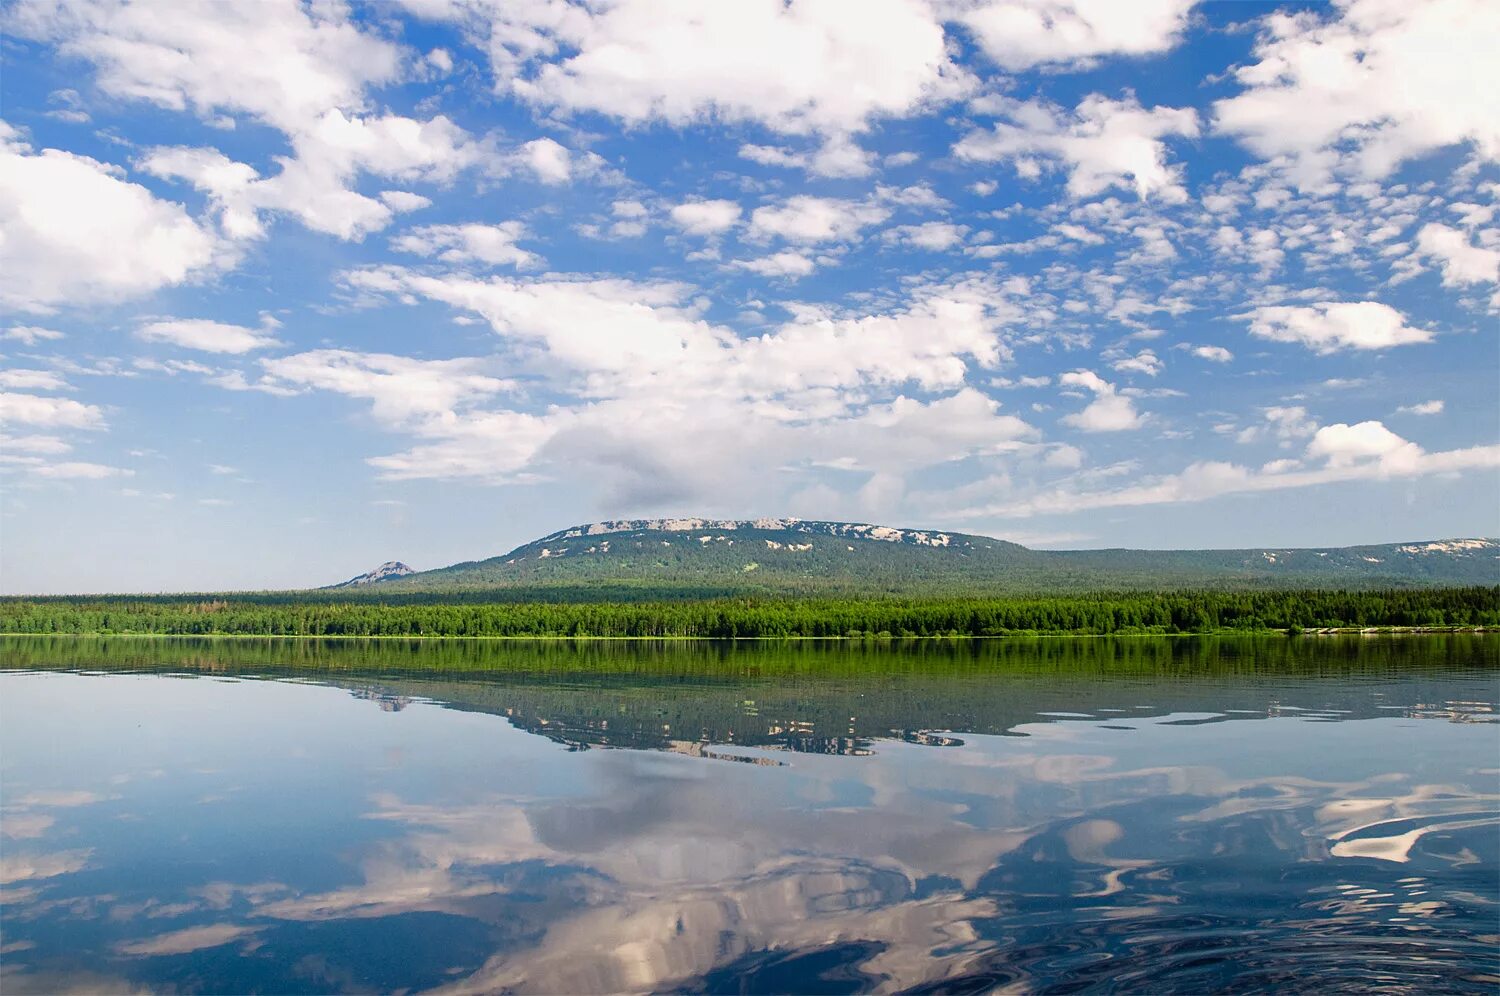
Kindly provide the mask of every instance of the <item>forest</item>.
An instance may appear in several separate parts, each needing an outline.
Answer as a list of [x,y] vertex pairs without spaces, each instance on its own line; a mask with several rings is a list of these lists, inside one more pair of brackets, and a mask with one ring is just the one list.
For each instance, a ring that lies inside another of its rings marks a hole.
[[1366,590],[1118,592],[1059,596],[976,598],[710,598],[698,600],[625,602],[396,603],[355,600],[224,596],[129,598],[0,598],[0,634],[129,634],[258,636],[668,638],[830,638],[991,637],[1015,634],[1169,634],[1386,627],[1485,628],[1500,626],[1500,586]]

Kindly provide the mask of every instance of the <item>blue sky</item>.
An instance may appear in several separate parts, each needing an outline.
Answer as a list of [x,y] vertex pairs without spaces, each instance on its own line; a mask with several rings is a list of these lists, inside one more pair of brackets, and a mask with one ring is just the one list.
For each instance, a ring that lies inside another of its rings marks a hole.
[[566,524],[664,513],[848,519],[979,532],[1048,547],[1325,545],[1500,533],[1500,223],[1500,73],[1488,47],[1500,31],[1500,8],[1486,0],[1355,0],[1330,6],[1009,0],[486,2],[149,4],[13,3],[4,10],[0,191],[1,589],[22,592],[259,588],[326,584],[395,557],[422,569],[495,554]]

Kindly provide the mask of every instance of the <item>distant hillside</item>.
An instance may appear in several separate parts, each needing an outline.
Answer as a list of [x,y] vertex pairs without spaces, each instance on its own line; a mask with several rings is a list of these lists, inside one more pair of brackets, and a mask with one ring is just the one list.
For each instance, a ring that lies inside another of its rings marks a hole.
[[1500,582],[1500,543],[1493,539],[1455,539],[1341,548],[1151,551],[1145,550],[1041,551],[989,537],[948,531],[794,519],[724,520],[681,518],[598,522],[558,531],[496,557],[378,581],[379,592],[402,592],[512,588],[639,588],[686,594],[835,592],[930,593],[981,593],[1118,588],[1216,587],[1378,587],[1441,584],[1492,584]]

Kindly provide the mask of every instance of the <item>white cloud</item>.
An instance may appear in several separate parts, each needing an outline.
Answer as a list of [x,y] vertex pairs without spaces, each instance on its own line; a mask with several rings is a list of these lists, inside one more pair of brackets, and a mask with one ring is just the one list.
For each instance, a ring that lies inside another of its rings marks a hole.
[[280,173],[263,178],[249,165],[232,161],[214,149],[171,147],[152,149],[140,162],[141,168],[158,176],[185,180],[208,195],[227,235],[238,238],[259,238],[265,233],[259,210],[289,212],[311,229],[353,241],[387,226],[398,211],[409,210],[427,198],[401,191],[387,191],[374,199],[352,189],[359,173],[366,172],[393,179],[443,182],[479,160],[482,153],[464,131],[442,116],[426,121],[399,116],[363,117],[332,109],[310,125],[308,131],[289,136],[296,156],[279,158]]
[[1179,473],[1151,478],[1116,490],[1088,491],[1060,488],[1015,501],[966,509],[957,514],[971,518],[1065,514],[1101,509],[1196,502],[1230,494],[1300,488],[1347,481],[1398,479],[1500,467],[1500,444],[1430,453],[1390,432],[1379,422],[1367,422],[1352,426],[1341,424],[1320,428],[1307,449],[1310,458],[1324,457],[1324,465],[1302,470],[1302,461],[1280,460],[1269,462],[1259,471],[1223,461],[1195,462]]
[[88,462],[73,461],[53,464],[38,465],[30,469],[30,473],[36,476],[51,479],[86,480],[96,480],[124,476],[134,476],[132,470]]
[[65,338],[62,332],[36,326],[12,326],[5,329],[0,329],[0,339],[18,341],[27,346],[34,346],[43,341],[53,341]]
[[113,302],[142,296],[164,287],[180,284],[230,261],[217,238],[190,217],[181,205],[158,199],[143,186],[120,179],[116,169],[93,159],[50,148],[34,155],[7,124],[0,122],[0,263],[0,304],[24,311],[47,313],[62,305]]
[[845,135],[830,136],[817,150],[809,152],[796,152],[780,146],[768,146],[749,143],[740,146],[739,156],[762,165],[786,168],[800,168],[815,176],[830,177],[859,177],[868,175],[874,171],[874,154],[862,148]]
[[767,277],[795,279],[809,275],[816,269],[816,263],[805,254],[790,250],[785,250],[768,256],[734,261],[729,265]]
[[21,436],[0,435],[0,454],[18,454],[58,455],[72,451],[72,445],[60,437],[48,435],[33,434]]
[[1081,370],[1062,374],[1057,381],[1063,387],[1081,387],[1093,392],[1096,398],[1081,411],[1061,418],[1062,422],[1088,432],[1109,432],[1131,430],[1143,426],[1145,419],[1135,408],[1131,399],[1118,394],[1114,385],[1105,381],[1092,371]]
[[231,0],[178,6],[168,18],[146,8],[100,0],[55,4],[38,1],[19,4],[11,24],[21,35],[54,42],[63,53],[94,63],[99,88],[114,97],[149,102],[170,110],[190,111],[212,124],[244,114],[285,134],[293,155],[276,157],[280,172],[264,178],[249,164],[233,162],[214,149],[155,149],[142,160],[142,168],[157,175],[184,179],[209,195],[232,237],[257,237],[263,233],[256,212],[265,208],[292,213],[311,229],[355,240],[390,223],[394,207],[352,189],[360,172],[404,180],[444,181],[479,159],[480,151],[464,132],[445,117],[418,120],[397,115],[365,116],[366,88],[398,82],[408,71],[403,50],[389,41],[361,31],[340,4],[306,5],[289,0]]
[[17,4],[10,28],[25,36],[55,41],[66,54],[88,60],[96,66],[98,87],[110,96],[149,102],[174,111],[190,110],[210,121],[221,113],[248,113],[287,133],[305,132],[329,108],[358,106],[368,85],[394,82],[400,77],[402,53],[396,45],[361,31],[347,20],[347,11],[335,5],[305,5],[289,0],[227,0],[178,6],[172,17],[160,17],[160,11],[100,0],[75,0],[62,4],[37,1]]
[[1004,68],[1015,72],[1046,64],[1082,68],[1107,55],[1149,55],[1167,51],[1179,41],[1194,0],[1137,0],[1128,4],[1104,0],[987,0],[965,11],[958,19],[972,31],[983,52]]
[[1123,357],[1111,363],[1112,369],[1121,372],[1132,372],[1154,377],[1161,373],[1165,368],[1163,361],[1150,349],[1142,350],[1133,357],[1129,356]]
[[573,168],[571,150],[552,139],[544,137],[526,143],[519,149],[519,159],[536,177],[540,181],[547,184],[560,184],[568,182],[572,178]]
[[1055,161],[1068,170],[1067,191],[1077,199],[1097,196],[1113,186],[1132,190],[1142,199],[1157,197],[1172,204],[1187,200],[1179,167],[1168,165],[1164,138],[1171,136],[1195,137],[1199,131],[1196,113],[1190,108],[1143,108],[1132,95],[1118,102],[1096,94],[1086,97],[1070,115],[1050,104],[1001,98],[991,101],[989,109],[1004,118],[987,131],[971,131],[953,147],[958,158],[975,162],[1011,161],[1022,175],[1036,175],[1037,159]]
[[377,415],[398,422],[420,417],[445,413],[506,389],[509,382],[479,373],[480,362],[472,359],[424,360],[385,354],[369,354],[337,349],[322,349],[260,361],[268,376],[275,382],[296,387],[312,387],[370,400]]
[[796,195],[776,204],[757,208],[752,214],[750,224],[751,235],[758,238],[779,237],[788,241],[810,244],[829,241],[848,241],[857,237],[861,229],[884,221],[890,214],[889,210],[877,204],[802,195]]
[[432,202],[428,197],[405,191],[395,190],[382,191],[379,196],[381,201],[395,213],[405,213],[422,209],[431,206]]
[[1219,346],[1206,345],[1194,347],[1191,351],[1192,355],[1212,362],[1223,363],[1231,362],[1234,357],[1233,353],[1226,348]]
[[0,369],[0,388],[7,389],[53,391],[67,389],[68,385],[62,377],[52,371],[12,368],[10,369]]
[[783,133],[844,135],[862,130],[872,118],[907,115],[962,91],[967,77],[949,60],[942,28],[929,5],[913,0],[865,0],[855,17],[840,3],[785,3],[774,0],[703,4],[685,0],[621,0],[608,6],[503,4],[487,9],[497,86],[531,102],[568,111],[595,111],[631,123],[662,121],[676,126],[707,121],[756,122]]
[[1500,160],[1500,118],[1494,113],[1493,94],[1500,91],[1500,64],[1493,58],[1493,40],[1500,35],[1500,7],[1489,0],[1427,0],[1418,4],[1381,0],[1340,0],[1326,19],[1321,11],[1275,12],[1266,18],[1254,53],[1258,61],[1234,72],[1244,92],[1214,104],[1216,130],[1236,136],[1258,156],[1287,161],[1299,185],[1315,186],[1326,180],[1330,170],[1344,160],[1366,177],[1383,177],[1405,161],[1448,146],[1469,143],[1484,159]]
[[932,221],[914,225],[897,226],[882,232],[882,240],[889,244],[902,244],[933,252],[942,252],[962,243],[969,229],[967,226],[945,222]]
[[1425,255],[1436,258],[1442,267],[1444,286],[1455,286],[1479,283],[1500,283],[1500,249],[1473,245],[1464,232],[1438,223],[1429,223],[1420,230],[1417,237],[1418,248]]
[[257,329],[209,320],[170,318],[143,324],[136,331],[137,337],[147,342],[162,342],[206,352],[240,355],[280,344],[266,328]]
[[1317,424],[1309,417],[1305,408],[1300,406],[1273,406],[1265,409],[1263,415],[1279,439],[1287,441],[1312,435],[1317,431]]
[[1433,400],[1397,408],[1398,413],[1425,416],[1441,414],[1444,410],[1446,404],[1441,400]]
[[[345,280],[362,292],[431,298],[483,316],[493,327],[516,370],[548,376],[558,400],[538,414],[505,410],[425,411],[386,419],[422,438],[408,451],[371,460],[386,476],[529,480],[566,468],[595,467],[592,479],[615,507],[681,500],[745,501],[752,493],[780,502],[801,473],[819,465],[899,477],[920,467],[1031,444],[1034,429],[963,385],[971,365],[993,369],[1007,354],[1000,331],[1015,312],[1002,291],[984,280],[922,287],[904,307],[861,314],[798,305],[791,319],[761,336],[745,339],[702,318],[706,302],[688,285],[628,281],[439,277],[389,267],[351,272]],[[899,393],[908,383],[942,395],[930,401],[905,398]],[[318,374],[297,381],[357,393]],[[767,475],[764,468],[789,463],[792,474]],[[876,489],[885,501],[904,489],[884,485]],[[355,379],[362,398],[380,394]]]
[[728,230],[737,223],[742,213],[742,207],[737,202],[721,199],[692,201],[676,205],[670,209],[669,216],[674,224],[688,234],[699,236],[713,236]]
[[1318,303],[1310,306],[1268,306],[1257,308],[1247,316],[1252,334],[1274,341],[1302,344],[1323,355],[1343,349],[1383,349],[1403,345],[1430,342],[1433,338],[1433,332],[1407,325],[1405,317],[1398,310],[1377,302]]
[[20,424],[45,428],[101,429],[105,426],[102,409],[69,399],[20,393],[0,392],[0,424]]
[[458,264],[476,262],[494,266],[508,265],[520,270],[541,264],[540,256],[516,246],[516,241],[529,236],[526,225],[518,220],[495,224],[478,224],[431,225],[416,228],[391,239],[391,247],[396,250],[423,256],[433,256],[446,262]]
[[1309,457],[1323,457],[1334,467],[1349,466],[1372,458],[1388,466],[1419,464],[1422,453],[1420,448],[1392,432],[1379,421],[1367,421],[1352,425],[1341,423],[1325,426],[1317,430],[1307,449]]

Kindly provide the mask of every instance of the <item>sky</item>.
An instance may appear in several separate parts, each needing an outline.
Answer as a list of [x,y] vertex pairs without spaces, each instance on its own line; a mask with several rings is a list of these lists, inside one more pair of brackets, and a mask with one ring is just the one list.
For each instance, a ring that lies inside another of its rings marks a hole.
[[0,11],[0,591],[26,593],[256,589],[325,585],[397,558],[420,570],[495,555],[547,532],[598,519],[676,515],[836,519],[981,533],[1046,548],[1322,546],[1500,534],[1500,67],[1500,7],[1491,0],[1345,0],[1330,6],[1177,0],[686,0],[119,3],[19,0]]

